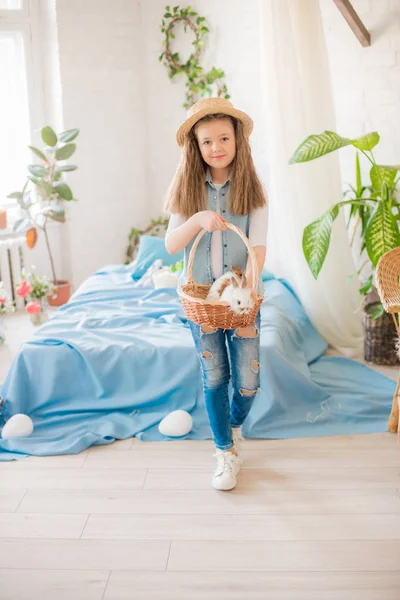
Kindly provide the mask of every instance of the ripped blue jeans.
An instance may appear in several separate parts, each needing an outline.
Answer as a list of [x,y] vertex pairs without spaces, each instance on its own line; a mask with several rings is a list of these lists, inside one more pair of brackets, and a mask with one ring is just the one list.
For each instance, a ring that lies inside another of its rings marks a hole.
[[[192,334],[200,362],[202,373],[206,408],[216,447],[222,450],[230,450],[233,446],[232,429],[241,426],[249,413],[259,387],[260,378],[259,371],[260,343],[260,315],[259,313],[253,327],[233,330],[213,329],[207,326],[200,326],[189,321]],[[232,373],[232,386],[233,394],[231,404],[229,401],[228,388]]]

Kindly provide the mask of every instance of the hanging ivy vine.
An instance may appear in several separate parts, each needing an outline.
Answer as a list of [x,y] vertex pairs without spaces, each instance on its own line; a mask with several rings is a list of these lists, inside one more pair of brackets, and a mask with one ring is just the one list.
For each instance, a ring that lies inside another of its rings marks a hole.
[[[204,41],[209,31],[205,17],[200,16],[188,6],[184,9],[177,6],[172,9],[167,5],[161,25],[161,31],[165,37],[163,44],[164,50],[159,58],[168,70],[168,74],[171,80],[177,75],[186,75],[187,79],[186,86],[186,101],[182,106],[189,108],[201,97],[214,95],[212,86],[216,85],[216,92],[218,97],[230,98],[227,87],[223,80],[225,74],[223,70],[213,67],[206,73],[199,62],[204,48]],[[174,27],[179,24],[183,26],[186,34],[188,28],[192,31],[195,37],[193,42],[194,50],[190,55],[186,62],[182,62],[178,52],[173,51],[172,44],[175,37]]]

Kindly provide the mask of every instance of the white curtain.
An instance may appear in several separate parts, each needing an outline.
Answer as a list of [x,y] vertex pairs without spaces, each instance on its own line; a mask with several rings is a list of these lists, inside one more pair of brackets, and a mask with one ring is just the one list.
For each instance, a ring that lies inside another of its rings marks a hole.
[[357,277],[346,286],[346,278],[355,271],[343,213],[335,220],[329,252],[317,281],[313,278],[302,252],[302,237],[304,227],[322,214],[333,204],[343,199],[338,153],[334,152],[314,161],[289,166],[289,160],[300,143],[308,136],[328,130],[336,131],[328,58],[318,0],[259,0],[261,19],[262,84],[268,124],[270,225],[266,266],[278,276],[285,277],[293,286],[314,326],[329,344],[347,356],[356,357],[361,356],[363,339]]

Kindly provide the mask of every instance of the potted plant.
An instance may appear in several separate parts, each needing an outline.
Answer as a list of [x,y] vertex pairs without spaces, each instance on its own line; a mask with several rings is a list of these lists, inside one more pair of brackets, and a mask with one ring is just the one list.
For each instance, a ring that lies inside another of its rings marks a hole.
[[53,281],[56,291],[49,300],[51,305],[59,306],[67,302],[71,293],[71,282],[58,279],[56,272],[48,234],[48,226],[50,221],[65,223],[65,213],[64,202],[76,201],[70,187],[63,180],[63,174],[77,169],[76,165],[64,163],[74,154],[77,145],[71,142],[80,134],[78,129],[67,130],[57,135],[49,125],[41,129],[41,137],[46,146],[42,150],[29,145],[30,150],[40,159],[41,164],[29,164],[27,168],[29,173],[25,184],[21,192],[13,192],[8,197],[18,200],[21,211],[21,218],[14,224],[14,231],[25,231],[28,248],[32,248],[36,245],[38,229],[43,232],[50,261]]
[[0,281],[0,345],[5,342],[5,331],[4,316],[6,313],[15,311],[15,307],[13,303],[9,299],[7,294],[4,288],[4,285],[2,281]]
[[371,168],[369,172],[370,184],[365,186],[362,182],[358,151],[356,155],[356,184],[347,190],[342,201],[335,204],[320,217],[306,227],[303,233],[303,252],[314,278],[317,279],[329,249],[332,226],[342,207],[347,209],[350,244],[354,244],[356,237],[360,238],[360,254],[365,260],[356,273],[361,278],[359,291],[362,298],[363,320],[365,339],[364,349],[365,359],[376,364],[396,364],[398,360],[393,341],[396,333],[391,316],[385,313],[375,287],[375,269],[380,258],[388,251],[400,245],[399,221],[400,217],[400,204],[396,196],[399,166],[377,165],[372,151],[379,141],[379,134],[375,132],[367,134],[355,139],[344,138],[334,132],[326,131],[321,134],[312,135],[302,142],[290,160],[289,164],[310,161],[346,146],[352,145],[369,161]]
[[55,287],[53,283],[49,281],[47,277],[43,275],[37,275],[35,272],[35,267],[31,266],[30,271],[24,268],[21,273],[21,281],[16,288],[16,293],[21,297],[31,299],[26,305],[26,311],[30,316],[32,323],[36,326],[40,325],[47,320],[48,316],[47,309],[47,301],[55,294]]

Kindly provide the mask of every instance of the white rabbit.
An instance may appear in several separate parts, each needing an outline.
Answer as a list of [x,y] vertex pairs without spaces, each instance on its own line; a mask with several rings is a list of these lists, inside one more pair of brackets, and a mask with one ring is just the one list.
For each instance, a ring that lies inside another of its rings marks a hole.
[[246,277],[243,271],[237,267],[232,266],[232,271],[227,272],[220,277],[214,282],[209,291],[206,300],[211,304],[228,304],[233,312],[241,315],[250,312],[254,305],[254,300],[252,296],[252,290],[246,287],[247,282]]

